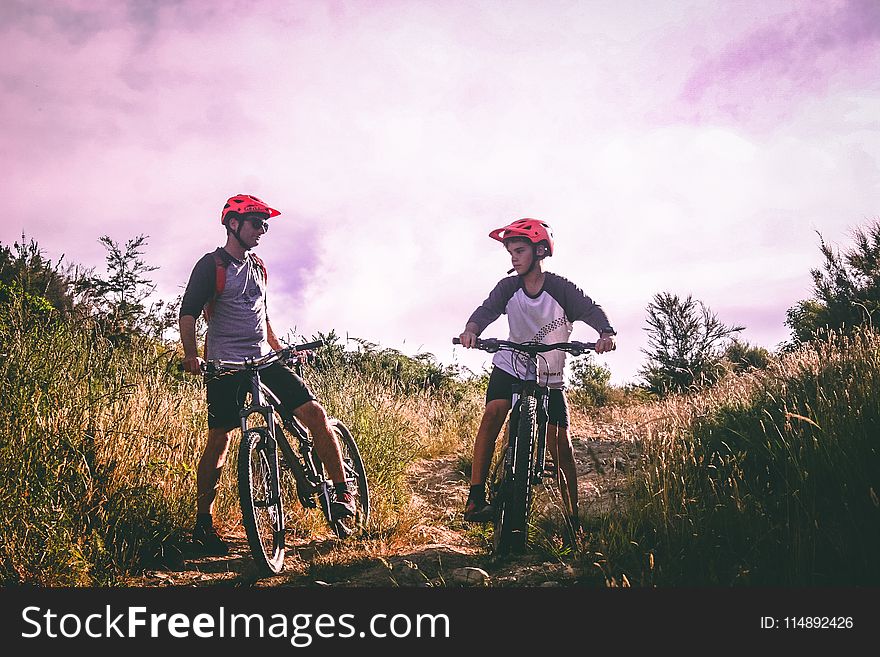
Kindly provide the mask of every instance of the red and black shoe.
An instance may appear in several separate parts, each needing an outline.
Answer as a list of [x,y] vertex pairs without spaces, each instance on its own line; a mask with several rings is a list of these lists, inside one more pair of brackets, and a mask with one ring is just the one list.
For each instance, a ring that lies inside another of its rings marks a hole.
[[349,517],[354,516],[356,512],[354,497],[350,491],[345,491],[336,493],[331,504],[331,514],[334,520],[338,520]]
[[469,498],[464,513],[464,520],[468,522],[490,522],[494,516],[494,508],[484,499]]

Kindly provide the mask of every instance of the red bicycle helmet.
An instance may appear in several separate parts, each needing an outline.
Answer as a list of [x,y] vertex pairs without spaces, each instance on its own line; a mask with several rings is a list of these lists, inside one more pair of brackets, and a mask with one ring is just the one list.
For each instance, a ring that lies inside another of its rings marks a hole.
[[267,214],[270,218],[281,214],[279,211],[271,208],[258,198],[252,195],[240,194],[228,199],[221,213],[221,223],[225,226],[227,214],[233,212],[240,214],[244,214],[253,212]]
[[513,222],[505,227],[494,230],[489,234],[490,237],[503,243],[507,239],[514,237],[522,237],[526,238],[531,242],[536,245],[543,241],[547,244],[549,253],[547,255],[552,256],[554,248],[554,243],[551,229],[549,225],[539,220],[528,218],[524,218]]

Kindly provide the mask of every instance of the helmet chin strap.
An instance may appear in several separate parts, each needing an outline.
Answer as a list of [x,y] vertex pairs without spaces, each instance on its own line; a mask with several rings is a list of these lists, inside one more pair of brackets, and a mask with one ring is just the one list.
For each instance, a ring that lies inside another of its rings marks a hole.
[[243,221],[239,220],[238,228],[236,231],[232,231],[227,224],[227,232],[235,237],[235,238],[243,249],[246,251],[251,248],[241,239],[240,234]]

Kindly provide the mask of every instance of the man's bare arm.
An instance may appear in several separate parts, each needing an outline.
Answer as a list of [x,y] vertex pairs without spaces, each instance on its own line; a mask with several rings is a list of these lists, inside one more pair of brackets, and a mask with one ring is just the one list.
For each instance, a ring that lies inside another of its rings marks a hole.
[[189,315],[184,315],[179,318],[179,328],[181,340],[184,351],[184,357],[183,366],[184,370],[192,374],[200,374],[202,370],[202,360],[199,358],[196,340],[196,317]]
[[267,320],[266,324],[267,326],[267,341],[273,350],[278,351],[283,348],[276,336],[274,332],[268,319]]

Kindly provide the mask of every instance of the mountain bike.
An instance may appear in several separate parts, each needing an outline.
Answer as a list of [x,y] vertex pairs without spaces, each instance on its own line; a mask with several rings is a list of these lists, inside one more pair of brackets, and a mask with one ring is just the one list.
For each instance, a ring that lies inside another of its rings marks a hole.
[[[532,487],[541,483],[542,478],[551,474],[545,470],[547,413],[549,388],[540,385],[537,379],[539,354],[555,350],[561,350],[576,356],[595,349],[595,343],[573,342],[548,344],[528,342],[518,343],[496,339],[477,339],[475,347],[490,353],[506,350],[518,353],[521,357],[518,362],[523,372],[516,374],[521,383],[514,384],[507,442],[490,475],[488,487],[488,500],[494,511],[493,547],[498,555],[524,551],[528,545],[528,527],[533,495]],[[460,340],[454,337],[453,344],[460,344]]]
[[[298,501],[306,510],[319,507],[324,517],[337,537],[345,538],[366,525],[370,512],[369,488],[361,456],[354,438],[348,428],[338,419],[329,417],[329,423],[341,449],[343,470],[348,489],[354,496],[356,515],[340,519],[332,518],[331,507],[335,493],[334,484],[316,452],[312,436],[293,414],[291,409],[284,408],[272,391],[261,382],[260,371],[277,362],[293,361],[298,374],[302,374],[302,363],[296,354],[310,351],[324,345],[321,340],[292,347],[287,347],[259,358],[242,361],[211,360],[205,362],[205,372],[218,376],[247,372],[246,380],[241,383],[249,386],[250,402],[245,401],[240,411],[242,435],[238,452],[238,487],[242,518],[251,552],[259,568],[266,573],[280,573],[284,565],[286,528],[282,493],[288,472],[293,478]],[[263,417],[263,425],[256,426],[250,421],[254,415]],[[288,434],[294,438],[295,447],[288,439]]]

